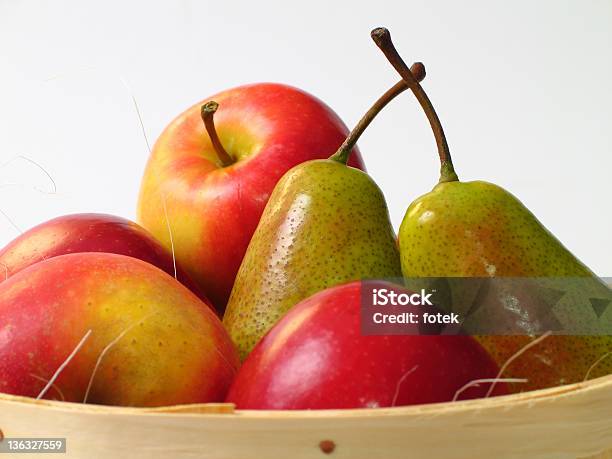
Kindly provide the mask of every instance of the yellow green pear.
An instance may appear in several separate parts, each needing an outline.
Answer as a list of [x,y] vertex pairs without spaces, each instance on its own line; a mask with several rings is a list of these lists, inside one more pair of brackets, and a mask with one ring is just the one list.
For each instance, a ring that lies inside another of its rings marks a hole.
[[[441,163],[441,179],[431,192],[418,198],[409,206],[399,230],[399,241],[402,271],[408,283],[415,278],[465,277],[530,278],[544,285],[553,285],[552,294],[555,298],[549,305],[557,320],[565,326],[578,326],[582,331],[580,335],[547,336],[510,363],[501,377],[528,379],[526,383],[514,385],[515,390],[528,390],[581,381],[587,376],[591,378],[612,373],[612,298],[610,290],[597,276],[561,244],[515,196],[498,186],[484,181],[460,182],[454,170],[449,150],[440,121],[425,91],[415,80],[394,47],[387,29],[376,29],[371,35],[391,63],[407,82],[427,115],[435,136]],[[498,305],[508,311],[487,311],[489,316],[502,312],[515,318],[514,329],[520,328],[524,333],[520,335],[493,335],[477,337],[502,367],[511,357],[536,338],[535,330],[543,331],[547,325],[541,324],[542,312],[531,309],[530,299],[518,301],[515,295],[502,300],[514,300]],[[487,316],[480,314],[481,320],[486,320]]]
[[[268,202],[240,267],[227,306],[223,322],[244,359],[263,335],[295,304],[319,291],[332,286],[354,280],[380,278],[401,278],[399,251],[383,193],[368,174],[345,164],[358,138],[376,114],[394,97],[407,88],[401,81],[379,99],[360,122],[337,152],[330,159],[305,162],[288,171],[277,184]],[[424,67],[415,64],[414,71],[424,77]]]

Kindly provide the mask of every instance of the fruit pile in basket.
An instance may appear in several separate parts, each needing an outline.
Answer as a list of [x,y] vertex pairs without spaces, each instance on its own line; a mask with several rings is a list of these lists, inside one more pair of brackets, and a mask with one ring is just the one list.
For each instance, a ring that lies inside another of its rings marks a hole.
[[[605,332],[573,336],[542,333],[541,317],[512,304],[526,329],[534,333],[471,336],[467,334],[366,334],[360,327],[364,281],[373,279],[388,292],[412,294],[408,284],[388,280],[446,277],[589,278],[606,290],[594,274],[568,251],[513,195],[496,185],[482,181],[459,182],[441,124],[420,82],[426,77],[421,63],[408,68],[393,46],[387,29],[374,29],[372,37],[402,79],[379,98],[350,134],[338,116],[321,101],[295,88],[278,84],[253,84],[221,92],[181,113],[158,138],[143,177],[138,207],[138,224],[110,215],[83,214],[58,217],[24,233],[0,251],[0,264],[7,273],[0,285],[0,392],[31,397],[108,405],[149,406],[228,401],[240,408],[281,409],[369,408],[461,400],[553,386],[612,373],[612,338]],[[379,111],[406,89],[413,92],[432,126],[441,162],[440,183],[409,206],[396,238],[382,192],[367,172],[355,143]],[[603,330],[612,320],[612,308],[605,299],[580,309],[580,320]]]

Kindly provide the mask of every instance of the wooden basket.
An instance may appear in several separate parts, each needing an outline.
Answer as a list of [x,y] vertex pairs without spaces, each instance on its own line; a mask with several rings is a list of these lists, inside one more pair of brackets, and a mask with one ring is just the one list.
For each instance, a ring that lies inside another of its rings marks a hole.
[[[41,400],[0,394],[0,437],[67,437],[67,455],[57,457],[81,458],[214,459],[257,459],[344,458],[357,459],[434,458],[519,458],[523,459],[612,458],[612,375],[590,381],[544,390],[487,399],[407,407],[349,410],[303,411],[235,411],[230,404],[185,405],[150,409],[99,406]],[[19,458],[28,458],[28,454],[18,454]]]

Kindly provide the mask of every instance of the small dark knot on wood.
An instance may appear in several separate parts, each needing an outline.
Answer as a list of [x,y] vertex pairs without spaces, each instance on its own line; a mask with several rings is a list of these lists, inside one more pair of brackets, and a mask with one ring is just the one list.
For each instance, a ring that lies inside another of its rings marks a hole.
[[331,454],[335,449],[336,446],[334,442],[330,440],[324,440],[319,443],[319,447],[323,453],[327,454]]
[[4,434],[2,430],[0,428],[0,441],[1,443],[4,439]]

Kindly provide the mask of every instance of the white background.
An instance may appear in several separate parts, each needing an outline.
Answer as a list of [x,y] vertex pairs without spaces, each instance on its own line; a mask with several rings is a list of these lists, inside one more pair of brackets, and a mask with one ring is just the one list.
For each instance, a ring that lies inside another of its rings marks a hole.
[[[443,121],[459,175],[463,180],[484,179],[500,184],[518,196],[573,252],[600,275],[612,276],[611,238],[612,104],[612,1],[489,1],[336,2],[311,0],[307,2],[141,1],[32,1],[0,0],[0,162],[24,155],[43,165],[57,182],[58,194],[46,195],[50,185],[43,172],[21,159],[0,167],[0,208],[21,230],[60,214],[91,211],[113,213],[133,218],[140,179],[148,153],[124,78],[138,102],[148,137],[152,143],[167,123],[186,107],[222,89],[249,82],[274,81],[292,84],[315,94],[332,106],[349,125],[355,123],[371,102],[398,78],[369,38],[370,28],[387,25],[406,61],[423,60],[429,72],[424,84]],[[385,191],[396,229],[410,201],[436,184],[438,168],[435,145],[425,117],[408,94],[394,102],[373,124],[359,143],[370,173]],[[0,214],[0,245],[19,234],[12,224]]]

